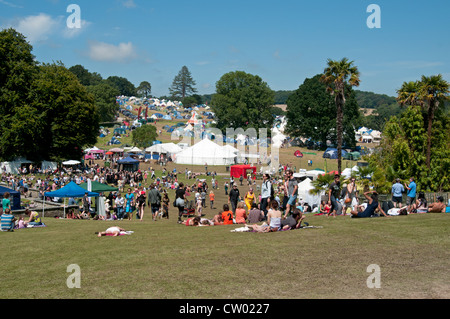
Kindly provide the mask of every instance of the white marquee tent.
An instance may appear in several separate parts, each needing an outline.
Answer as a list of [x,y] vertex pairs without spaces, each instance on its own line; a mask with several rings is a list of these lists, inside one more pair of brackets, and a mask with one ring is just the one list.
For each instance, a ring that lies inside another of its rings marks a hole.
[[208,139],[204,139],[192,146],[180,152],[173,156],[175,158],[174,160],[177,164],[200,165],[205,165],[206,162],[209,165],[231,165],[235,163],[235,159],[237,155],[232,151],[217,144]]
[[321,195],[323,195],[326,193],[323,191],[318,194],[311,194],[310,191],[314,188],[311,183],[311,179],[307,178],[305,180],[298,184],[298,199],[302,198],[303,202],[308,203],[311,207],[314,205],[320,205],[321,199]]

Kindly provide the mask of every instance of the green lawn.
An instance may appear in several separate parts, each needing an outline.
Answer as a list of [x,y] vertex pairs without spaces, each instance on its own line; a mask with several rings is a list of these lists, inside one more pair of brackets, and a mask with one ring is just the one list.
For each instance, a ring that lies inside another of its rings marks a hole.
[[[18,230],[12,233],[0,233],[0,248],[2,252],[2,272],[0,298],[95,298],[184,298],[189,299],[244,298],[340,298],[450,298],[449,272],[450,242],[448,234],[450,214],[423,214],[385,218],[355,219],[340,217],[308,216],[307,221],[312,225],[321,225],[322,229],[306,229],[266,234],[229,232],[239,225],[204,227],[187,227],[176,223],[176,213],[172,208],[170,219],[153,222],[148,217],[142,222],[135,220],[117,222],[44,219],[48,227]],[[94,232],[104,230],[111,225],[118,225],[135,232],[129,236],[97,238]],[[70,274],[66,267],[77,263],[81,272],[81,288],[68,288],[66,282]],[[380,289],[367,288],[366,281],[370,274],[366,268],[372,264],[380,265]]]

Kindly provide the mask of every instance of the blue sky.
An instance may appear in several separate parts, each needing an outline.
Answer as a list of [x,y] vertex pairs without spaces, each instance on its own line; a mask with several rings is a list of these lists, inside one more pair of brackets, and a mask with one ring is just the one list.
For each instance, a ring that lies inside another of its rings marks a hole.
[[[215,84],[224,73],[239,70],[258,75],[274,90],[295,90],[307,78],[323,72],[328,58],[339,59],[346,57],[353,61],[361,73],[361,84],[358,89],[394,96],[403,82],[420,79],[421,75],[442,74],[446,80],[450,81],[450,1],[444,0],[415,1],[411,0],[340,0],[305,1],[301,0],[230,0],[226,1],[206,0],[89,0],[0,0],[0,28],[13,27],[25,35],[33,46],[33,53],[40,62],[62,61],[67,67],[80,64],[92,72],[98,72],[105,78],[114,75],[125,77],[137,86],[142,81],[150,81],[154,96],[167,95],[169,86],[183,65],[188,67],[197,83],[196,87],[201,95],[215,93]],[[67,12],[68,4],[77,4],[81,10],[81,29],[68,29],[66,20],[73,12]],[[371,3],[380,6],[381,28],[369,29],[367,19],[373,13],[366,10]]]

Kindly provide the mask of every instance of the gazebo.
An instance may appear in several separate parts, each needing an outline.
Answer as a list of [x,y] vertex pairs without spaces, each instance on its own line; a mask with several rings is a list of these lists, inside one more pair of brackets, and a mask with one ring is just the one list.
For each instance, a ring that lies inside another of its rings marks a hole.
[[122,170],[133,172],[138,170],[139,168],[139,160],[134,159],[128,156],[128,157],[125,158],[117,161],[117,164],[122,165]]

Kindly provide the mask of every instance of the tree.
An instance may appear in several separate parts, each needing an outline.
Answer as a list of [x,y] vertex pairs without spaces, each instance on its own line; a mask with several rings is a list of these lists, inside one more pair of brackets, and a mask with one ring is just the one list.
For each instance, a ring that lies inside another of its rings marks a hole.
[[[327,145],[327,140],[331,140],[336,145],[336,122],[335,118],[336,110],[336,106],[331,95],[326,92],[326,85],[320,81],[321,75],[319,74],[310,79],[306,79],[300,87],[290,95],[287,101],[287,132],[292,136],[310,138],[315,141],[320,141],[323,146]],[[355,146],[356,142],[354,136],[355,127],[360,123],[360,114],[358,105],[356,102],[355,95],[350,86],[346,86],[346,95],[348,96],[343,121],[343,139],[346,146],[351,148]]]
[[410,177],[414,176],[419,189],[426,191],[450,191],[449,173],[450,167],[450,133],[450,118],[443,111],[438,109],[433,125],[432,132],[431,163],[430,169],[427,168],[426,161],[427,133],[423,109],[418,105],[409,105],[406,109],[399,117],[393,116],[386,124],[382,134],[382,138],[379,148],[367,159],[371,166],[376,167],[383,170],[387,182],[392,182],[395,176],[396,177],[406,180]]
[[123,77],[113,76],[109,76],[106,80],[108,84],[114,87],[119,91],[120,95],[129,96],[135,96],[136,94],[136,89],[135,87],[130,81]]
[[443,79],[442,75],[438,75],[428,76],[422,76],[420,83],[419,90],[419,96],[423,103],[426,108],[427,114],[427,143],[426,160],[427,168],[430,169],[431,161],[431,150],[432,128],[436,110],[440,105],[444,105],[445,101],[448,100],[449,90],[450,86],[448,82]]
[[19,156],[24,156],[24,152],[39,153],[37,146],[41,136],[40,134],[44,123],[39,113],[30,105],[33,101],[30,91],[35,77],[38,71],[37,63],[32,54],[32,46],[28,43],[23,35],[11,28],[0,31],[0,129],[2,136],[0,140],[0,157],[4,160],[9,160]]
[[186,66],[183,66],[177,75],[174,79],[172,85],[169,89],[169,91],[173,98],[184,99],[185,97],[197,92],[197,90],[194,86],[197,84],[192,77],[190,72]]
[[346,57],[339,61],[335,61],[330,59],[327,60],[327,65],[321,78],[321,81],[327,85],[327,92],[328,92],[335,97],[336,110],[337,134],[338,167],[338,171],[342,173],[342,156],[341,152],[342,148],[343,130],[343,121],[344,107],[346,102],[345,89],[346,85],[359,86],[360,79],[359,78],[359,72],[356,66],[353,65],[353,61],[349,61]]
[[85,68],[81,65],[76,65],[69,68],[69,71],[76,75],[81,84],[85,86],[97,85],[98,84],[103,80],[100,74],[96,73],[97,72],[92,73],[90,72]]
[[155,126],[150,124],[146,124],[132,131],[132,142],[135,146],[140,147],[144,147],[144,148],[148,147],[152,145],[153,141],[155,141],[158,135],[157,136],[156,128]]
[[151,85],[148,81],[144,81],[142,82],[141,82],[139,86],[138,86],[136,90],[139,95],[144,97],[147,98],[151,96]]
[[34,102],[33,106],[41,117],[45,124],[42,130],[41,140],[39,144],[39,154],[35,154],[35,158],[40,159],[60,160],[67,159],[80,159],[82,156],[82,151],[84,147],[94,145],[97,141],[99,126],[99,115],[96,108],[93,95],[88,93],[87,89],[78,80],[75,75],[71,72],[61,63],[55,64],[44,64],[39,67],[39,72],[35,80],[32,92]]
[[116,102],[116,96],[121,95],[118,89],[112,86],[105,81],[103,81],[96,85],[91,85],[87,87],[87,91],[94,96],[95,104],[97,111],[100,116],[100,122],[108,122],[113,120],[118,110],[118,106]]
[[216,94],[214,94],[211,102],[213,111],[217,117],[217,122],[216,127],[223,131],[228,127],[247,129],[248,128],[254,128],[258,131],[259,128],[271,128],[274,118],[271,113],[271,108],[274,101],[274,93],[267,84],[259,76],[246,73],[242,71],[236,71],[224,74],[216,84]]

